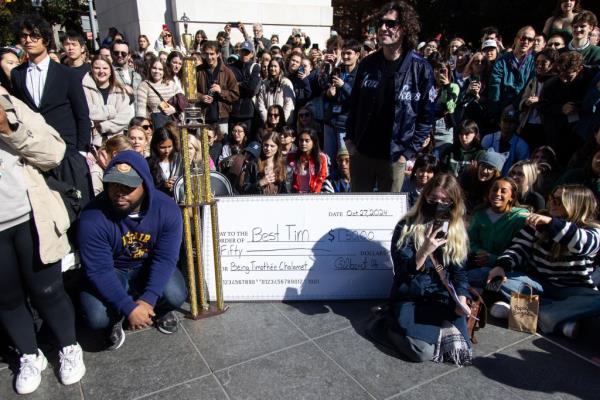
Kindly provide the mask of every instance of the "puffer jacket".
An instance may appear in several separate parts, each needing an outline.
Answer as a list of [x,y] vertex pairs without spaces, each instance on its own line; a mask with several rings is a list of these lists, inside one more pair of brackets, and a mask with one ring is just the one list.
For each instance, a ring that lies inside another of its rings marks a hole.
[[104,105],[104,99],[95,82],[88,73],[83,78],[82,83],[89,110],[89,116],[92,123],[97,123],[97,133],[103,136],[113,136],[124,132],[134,115],[133,109],[130,105],[130,99],[128,95],[120,89],[114,89],[109,92],[107,103]]
[[71,248],[66,234],[70,224],[66,208],[59,194],[49,189],[41,171],[48,171],[58,166],[63,159],[66,147],[65,143],[57,131],[47,124],[41,115],[31,110],[26,104],[14,97],[9,95],[5,88],[0,87],[0,106],[6,111],[8,120],[11,124],[18,125],[17,129],[9,135],[2,135],[1,139],[22,156],[22,162],[18,164],[24,178],[36,228],[39,239],[39,252],[41,260],[44,264],[56,262],[70,252]]
[[[428,62],[412,50],[407,53],[395,74],[395,115],[391,137],[390,154],[390,159],[393,163],[398,160],[400,156],[404,156],[407,160],[413,158],[420,150],[425,139],[429,134],[433,125],[436,94],[432,69]],[[378,51],[368,56],[359,64],[351,96],[348,117],[346,124],[346,139],[350,139],[359,147],[362,140],[370,140],[370,135],[378,133],[369,131],[373,121],[373,116],[376,111],[379,84],[383,78],[383,73],[386,61],[382,50]]]

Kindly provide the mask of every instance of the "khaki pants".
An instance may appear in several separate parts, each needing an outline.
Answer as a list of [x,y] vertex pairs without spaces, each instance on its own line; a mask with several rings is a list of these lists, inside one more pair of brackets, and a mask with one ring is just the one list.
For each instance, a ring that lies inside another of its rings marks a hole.
[[356,152],[350,159],[351,185],[353,193],[368,192],[372,192],[376,187],[379,192],[400,192],[403,184],[406,164],[397,162],[391,163],[388,159],[372,158]]

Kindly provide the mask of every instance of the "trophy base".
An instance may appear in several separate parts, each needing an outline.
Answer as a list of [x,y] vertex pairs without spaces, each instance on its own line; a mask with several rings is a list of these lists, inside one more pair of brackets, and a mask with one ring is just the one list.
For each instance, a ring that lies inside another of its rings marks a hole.
[[198,126],[202,125],[203,117],[203,110],[200,108],[193,105],[187,107],[184,111],[184,118],[183,118],[185,126]]
[[209,305],[209,308],[205,310],[201,309],[200,309],[198,314],[197,316],[193,316],[190,312],[186,313],[185,317],[188,319],[195,320],[199,320],[208,318],[220,315],[224,313],[229,309],[229,305],[224,305],[224,309],[220,310],[215,306],[213,305]]

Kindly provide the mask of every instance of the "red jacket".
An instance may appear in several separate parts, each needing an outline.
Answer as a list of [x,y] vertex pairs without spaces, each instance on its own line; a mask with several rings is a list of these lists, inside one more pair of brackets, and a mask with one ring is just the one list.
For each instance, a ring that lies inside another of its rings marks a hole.
[[[315,169],[315,163],[313,159],[303,153],[300,157],[300,161],[304,161],[308,160],[309,183],[310,193],[320,193],[323,183],[328,176],[327,159],[326,155],[323,152],[319,153],[320,167],[320,171],[316,172]],[[300,181],[299,168],[296,158],[296,152],[291,152],[287,154],[287,162],[292,181],[292,192],[299,193],[301,185]]]

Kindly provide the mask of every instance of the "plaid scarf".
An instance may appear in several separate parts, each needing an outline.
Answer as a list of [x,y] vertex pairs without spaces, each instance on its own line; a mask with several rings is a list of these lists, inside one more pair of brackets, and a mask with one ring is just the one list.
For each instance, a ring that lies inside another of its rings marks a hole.
[[472,358],[472,350],[464,338],[461,332],[453,325],[449,321],[445,321],[441,328],[439,337],[435,347],[433,361],[436,362],[442,363],[446,361],[452,361],[458,366],[468,365],[471,364]]

